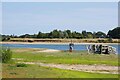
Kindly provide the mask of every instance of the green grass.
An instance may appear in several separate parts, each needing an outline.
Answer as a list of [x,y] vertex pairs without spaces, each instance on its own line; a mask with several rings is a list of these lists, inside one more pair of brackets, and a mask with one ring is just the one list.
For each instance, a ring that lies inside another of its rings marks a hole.
[[[97,64],[115,65],[117,66],[118,64],[118,56],[116,55],[107,55],[91,54],[87,54],[87,52],[85,51],[75,51],[71,53],[70,53],[66,51],[59,52],[53,53],[45,53],[37,52],[41,50],[42,49],[29,49],[15,48],[17,49],[12,49],[13,53],[12,58],[16,58],[14,59],[16,60],[12,60],[8,63],[5,63],[1,66],[3,66],[3,74],[2,72],[3,78],[118,78],[118,75],[116,74],[108,74],[92,73],[77,71],[66,70],[54,68],[47,67],[43,67],[38,65],[32,65],[17,63],[18,62],[26,62],[24,61],[31,62],[41,62],[48,63],[65,64],[90,64],[88,65]],[[20,67],[16,66],[19,65],[20,65]],[[15,59],[20,59],[18,60]]]
[[21,48],[19,52],[19,49],[14,49],[13,52],[13,58],[20,58],[25,59],[22,61],[26,61],[30,62],[28,61],[37,62],[51,63],[64,64],[90,64],[88,65],[97,64],[101,64],[112,65],[117,66],[118,64],[118,55],[110,54],[112,55],[107,55],[91,54],[87,54],[87,51],[78,51],[80,52],[76,51],[78,52],[75,51],[71,53],[70,53],[66,51],[59,52],[55,53],[44,53],[38,52],[39,50],[38,51],[33,49],[29,49],[27,52],[27,50],[25,51],[21,51]]
[[4,68],[3,66],[3,71],[2,75],[3,73],[3,78],[118,78],[118,75],[114,74],[104,74],[92,73],[84,72],[76,71],[66,70],[54,68],[47,67],[43,67],[36,65],[27,65],[27,67],[17,67],[16,64],[3,64]]

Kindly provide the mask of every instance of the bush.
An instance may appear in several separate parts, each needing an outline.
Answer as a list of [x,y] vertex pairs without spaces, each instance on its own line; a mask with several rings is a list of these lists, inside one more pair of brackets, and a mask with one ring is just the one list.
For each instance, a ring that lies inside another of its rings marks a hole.
[[27,65],[23,63],[19,63],[15,65],[18,67],[27,67]]
[[9,36],[8,38],[3,38],[2,36],[2,41],[9,41],[10,40]]
[[98,43],[105,43],[106,41],[102,39],[103,40],[97,40]]
[[3,46],[0,50],[0,54],[1,52],[0,57],[2,57],[2,63],[6,63],[10,61],[12,57],[12,50],[11,52],[10,48],[6,48],[4,47],[3,49]]
[[108,38],[107,41],[111,43],[113,42],[112,38]]
[[34,40],[28,40],[28,42],[34,42]]

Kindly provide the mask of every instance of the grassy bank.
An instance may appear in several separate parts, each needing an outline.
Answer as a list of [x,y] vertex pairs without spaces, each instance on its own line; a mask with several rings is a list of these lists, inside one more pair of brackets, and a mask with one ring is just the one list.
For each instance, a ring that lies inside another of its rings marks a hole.
[[55,68],[45,67],[40,66],[36,65],[27,65],[27,67],[16,67],[16,64],[3,64],[4,68],[3,66],[3,78],[118,78],[118,75],[114,74],[102,74],[94,73],[82,72],[78,71],[64,70]]
[[3,66],[3,72],[2,74],[3,78],[118,78],[118,76],[117,74],[113,74],[95,73],[85,72],[79,71],[67,70],[55,68],[49,67],[44,67],[39,65],[31,64],[26,64],[22,65],[17,63],[18,62],[40,62],[47,63],[64,64],[86,64],[90,65],[95,64],[99,64],[112,65],[117,66],[118,62],[118,56],[116,55],[105,55],[91,54],[87,54],[87,52],[85,51],[75,51],[71,53],[70,53],[67,51],[56,52],[44,53],[39,51],[44,50],[44,49],[33,49],[26,48],[28,49],[22,48],[14,48],[13,50],[12,48],[13,54],[12,56],[13,60],[13,61],[9,63],[5,63],[1,66]]
[[33,62],[37,62],[50,63],[65,64],[90,64],[88,65],[95,64],[102,64],[109,65],[113,65],[117,66],[118,64],[118,55],[110,54],[112,55],[107,55],[91,54],[87,54],[87,51],[75,51],[71,53],[67,51],[57,52],[58,53],[54,52],[46,53],[40,52],[40,49],[22,49],[24,50],[17,48],[19,49],[13,49],[13,58],[18,58],[23,59],[23,61]]

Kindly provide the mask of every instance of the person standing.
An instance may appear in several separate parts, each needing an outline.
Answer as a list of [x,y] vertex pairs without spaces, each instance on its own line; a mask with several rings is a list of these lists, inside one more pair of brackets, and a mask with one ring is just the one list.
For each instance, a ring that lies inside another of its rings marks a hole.
[[71,43],[69,45],[69,51],[72,52],[73,50],[74,45],[71,40]]

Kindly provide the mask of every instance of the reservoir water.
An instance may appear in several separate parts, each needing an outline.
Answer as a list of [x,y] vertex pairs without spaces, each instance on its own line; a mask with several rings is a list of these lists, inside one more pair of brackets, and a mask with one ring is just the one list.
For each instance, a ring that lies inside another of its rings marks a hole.
[[[69,44],[2,44],[2,46],[13,48],[44,48],[51,49],[64,50],[69,50]],[[74,46],[74,50],[79,50],[77,51],[83,50],[87,50],[86,47],[86,45],[76,44]],[[115,47],[117,49],[117,53],[120,53],[120,48],[119,50],[120,46],[120,45],[109,45]]]

